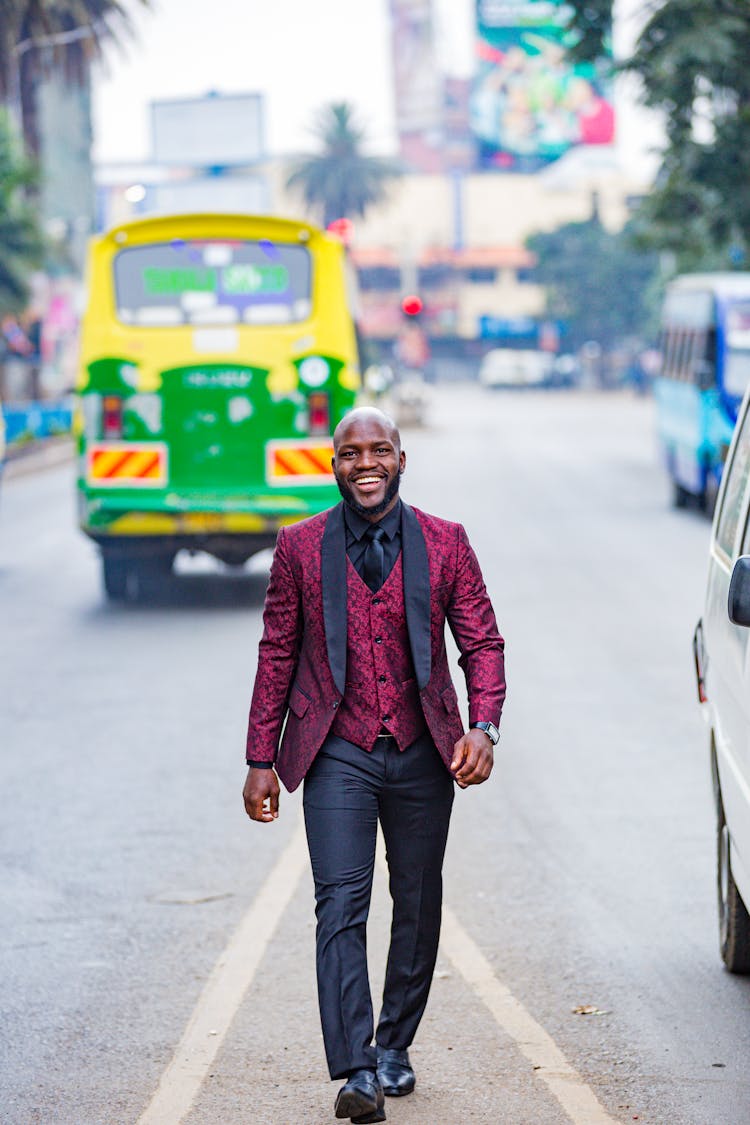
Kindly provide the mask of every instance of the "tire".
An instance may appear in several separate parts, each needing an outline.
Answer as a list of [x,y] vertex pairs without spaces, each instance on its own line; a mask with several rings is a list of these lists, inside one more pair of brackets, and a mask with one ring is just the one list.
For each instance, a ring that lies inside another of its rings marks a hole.
[[134,603],[146,601],[158,595],[164,588],[171,574],[173,556],[170,554],[141,558],[119,555],[104,555],[102,560],[104,589],[109,600]]
[[727,969],[734,974],[750,974],[750,916],[733,878],[731,866],[731,839],[719,791],[717,798],[717,881],[720,945],[721,957]]
[[127,599],[128,559],[116,557],[109,557],[105,555],[102,559],[102,574],[104,590],[109,601],[123,601]]
[[677,509],[685,509],[691,505],[693,498],[692,494],[675,480],[673,478],[673,506]]

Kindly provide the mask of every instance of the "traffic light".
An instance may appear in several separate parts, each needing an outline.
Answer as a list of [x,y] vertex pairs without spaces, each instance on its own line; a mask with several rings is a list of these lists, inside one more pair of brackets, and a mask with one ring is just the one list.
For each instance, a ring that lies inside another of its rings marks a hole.
[[327,232],[335,236],[348,248],[351,244],[354,233],[354,225],[351,220],[345,217],[332,220],[326,227]]
[[423,310],[423,304],[422,299],[417,295],[411,294],[406,296],[402,299],[401,306],[402,312],[408,317],[417,318]]

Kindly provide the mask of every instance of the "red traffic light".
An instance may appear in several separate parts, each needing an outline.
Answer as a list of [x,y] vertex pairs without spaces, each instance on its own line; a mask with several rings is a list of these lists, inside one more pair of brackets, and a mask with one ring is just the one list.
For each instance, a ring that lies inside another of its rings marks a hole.
[[341,217],[330,222],[326,228],[327,232],[335,236],[347,247],[351,244],[354,233],[354,225],[351,220],[345,217]]
[[423,303],[420,297],[416,295],[408,295],[402,299],[401,308],[405,315],[414,317],[419,315],[423,310]]

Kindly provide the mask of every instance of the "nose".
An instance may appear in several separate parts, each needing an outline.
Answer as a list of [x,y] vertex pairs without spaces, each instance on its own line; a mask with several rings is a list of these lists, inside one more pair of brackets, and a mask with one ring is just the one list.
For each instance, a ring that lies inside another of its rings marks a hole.
[[358,451],[356,459],[356,465],[358,469],[367,468],[375,466],[376,462],[374,455],[368,448],[363,448]]

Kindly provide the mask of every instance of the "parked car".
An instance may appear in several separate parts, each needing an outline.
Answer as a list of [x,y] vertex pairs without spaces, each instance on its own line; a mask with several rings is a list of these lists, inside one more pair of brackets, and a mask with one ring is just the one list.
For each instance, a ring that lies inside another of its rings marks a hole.
[[707,585],[703,615],[694,632],[694,651],[699,698],[710,733],[710,753],[717,822],[717,882],[721,955],[727,968],[734,973],[750,973],[750,740],[750,391],[742,402],[721,483],[712,526]]
[[479,370],[479,380],[485,387],[519,387],[544,386],[552,381],[554,357],[551,353],[528,349],[496,348],[486,353],[481,362]]

